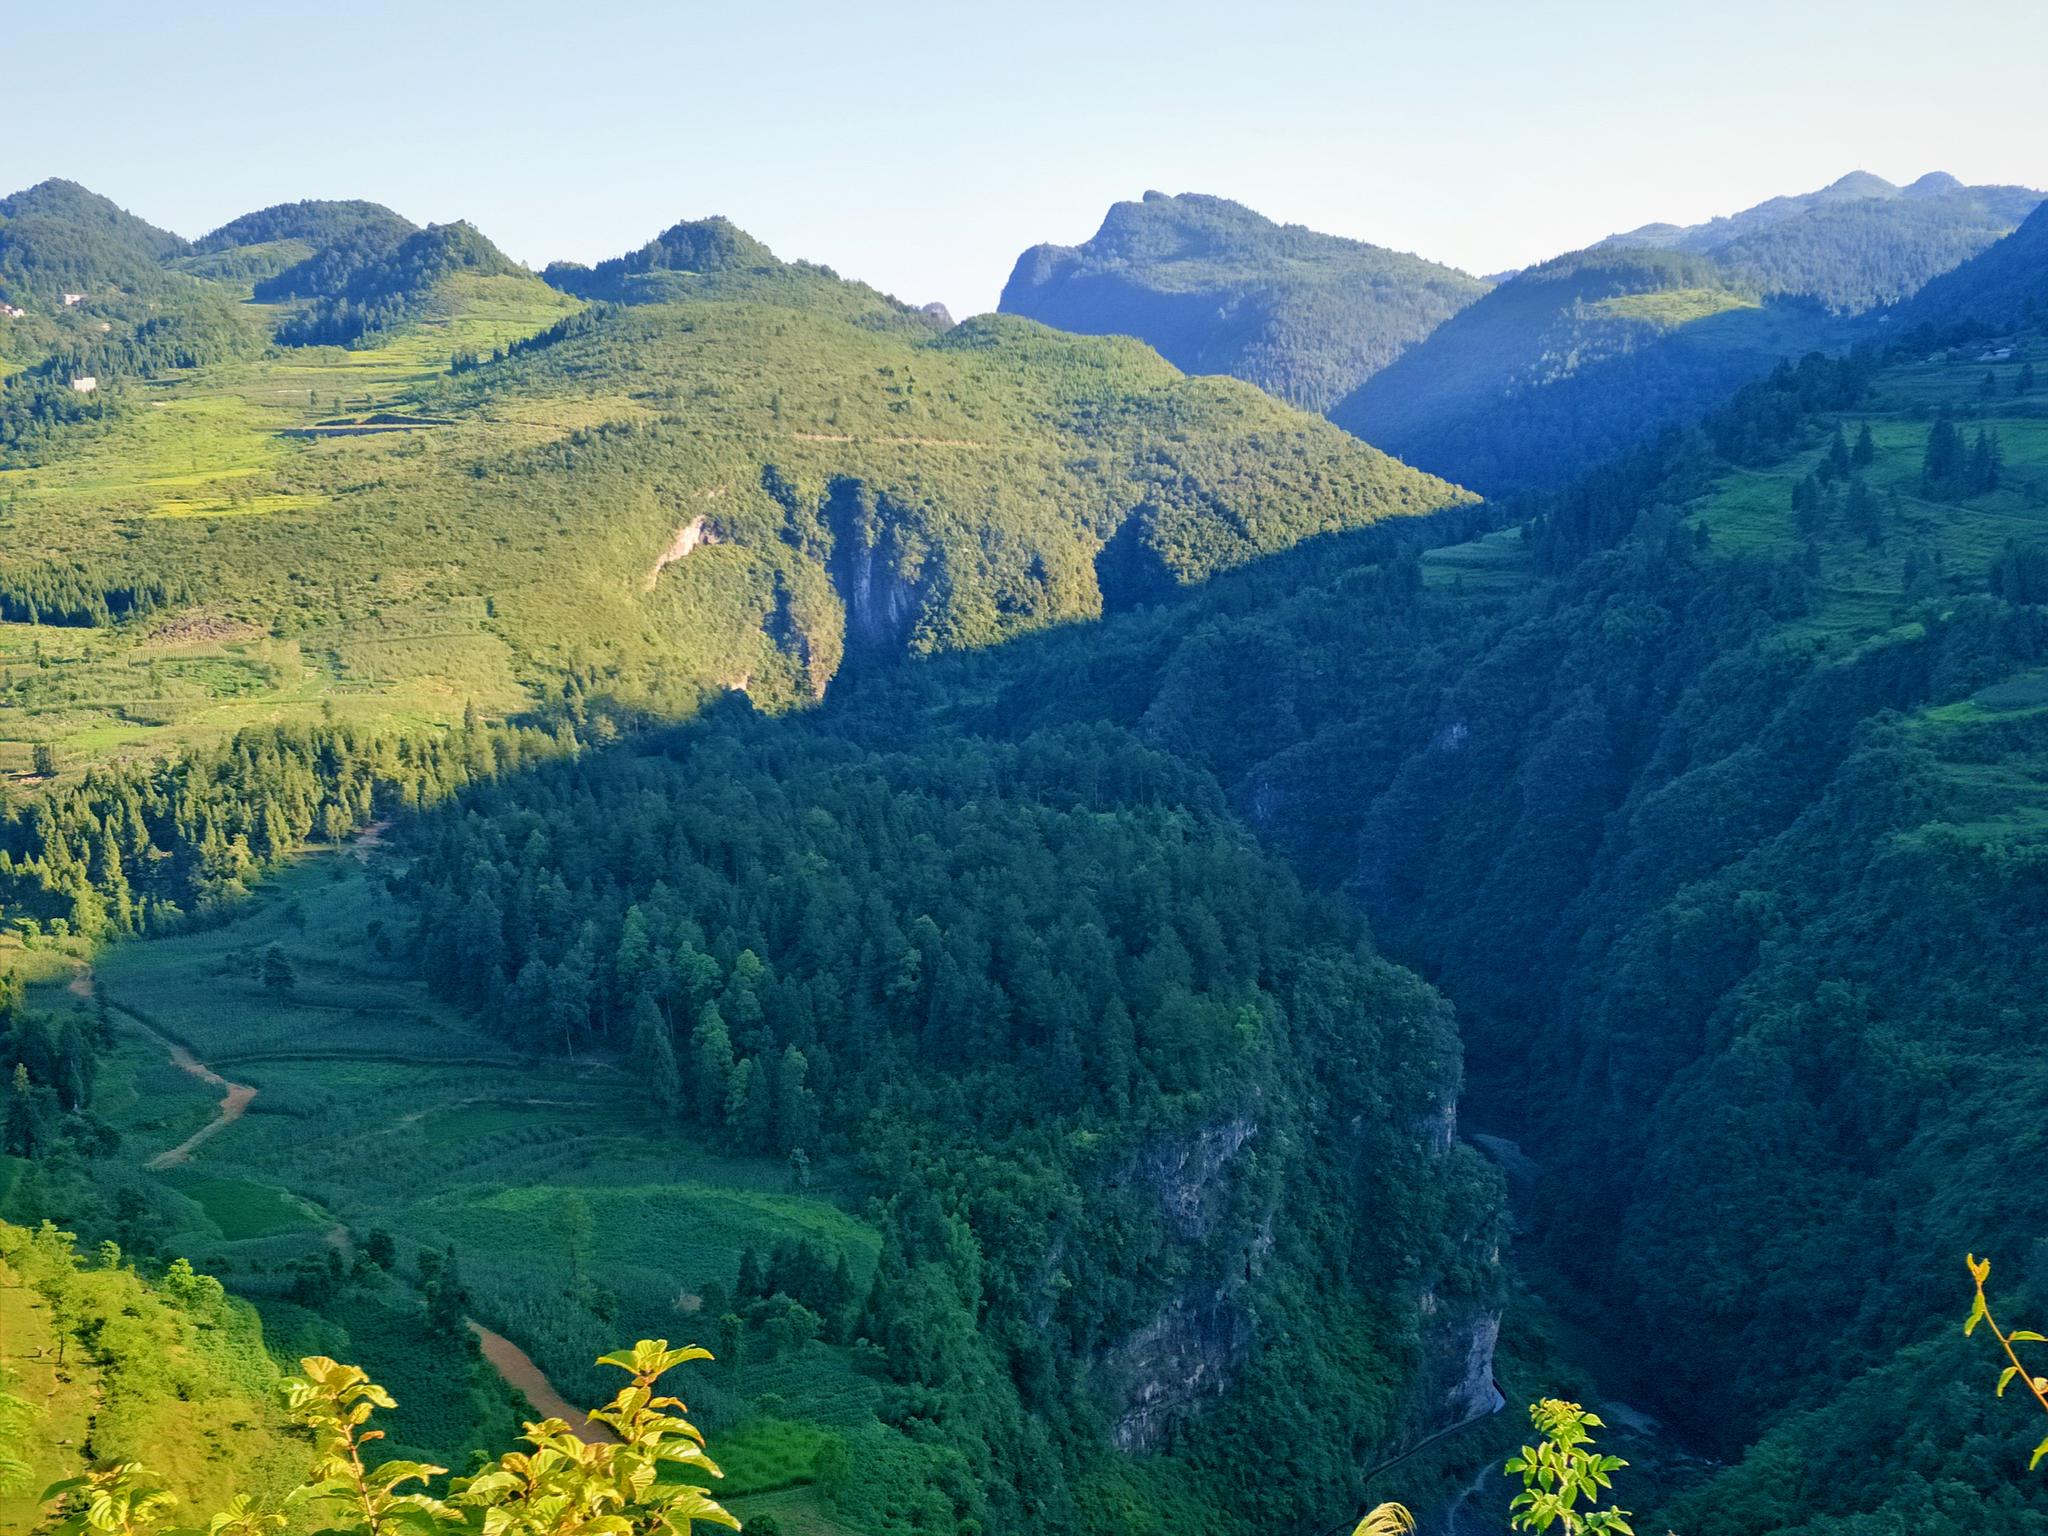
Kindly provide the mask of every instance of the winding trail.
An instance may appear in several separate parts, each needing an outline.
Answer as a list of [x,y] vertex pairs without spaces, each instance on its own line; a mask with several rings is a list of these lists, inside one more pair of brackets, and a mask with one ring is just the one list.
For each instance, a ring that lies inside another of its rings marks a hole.
[[464,1323],[476,1337],[485,1358],[505,1382],[523,1394],[541,1416],[563,1419],[578,1438],[589,1444],[616,1443],[617,1437],[608,1427],[595,1423],[564,1399],[537,1364],[513,1342],[469,1317]]
[[196,1059],[188,1048],[170,1039],[118,1004],[109,1004],[126,1014],[131,1024],[166,1051],[171,1062],[181,1070],[225,1091],[215,1118],[177,1145],[150,1158],[145,1166],[152,1170],[160,1170],[185,1163],[196,1149],[242,1116],[258,1091],[254,1086],[231,1081]]
[[[513,1342],[469,1317],[463,1321],[477,1339],[482,1355],[504,1382],[522,1394],[542,1417],[561,1418],[585,1444],[615,1443],[618,1437],[607,1427],[593,1422],[560,1394],[540,1367]],[[258,1091],[254,1086],[230,1081],[196,1058],[188,1048],[161,1033],[129,1009],[109,999],[109,1006],[122,1013],[133,1027],[159,1046],[177,1068],[225,1091],[215,1118],[176,1146],[151,1157],[145,1166],[154,1171],[185,1163],[195,1149],[242,1116]],[[345,1253],[350,1246],[347,1225],[338,1222],[325,1234],[326,1242]],[[72,984],[76,991],[84,982],[83,975]]]

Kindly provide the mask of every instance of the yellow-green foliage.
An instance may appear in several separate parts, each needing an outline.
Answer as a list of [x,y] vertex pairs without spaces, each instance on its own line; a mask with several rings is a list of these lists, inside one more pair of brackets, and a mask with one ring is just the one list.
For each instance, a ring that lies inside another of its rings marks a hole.
[[279,1497],[243,1488],[217,1500],[184,1497],[140,1459],[113,1457],[51,1485],[45,1494],[53,1536],[197,1536],[247,1536],[288,1529],[375,1536],[483,1530],[498,1536],[555,1536],[665,1532],[685,1536],[696,1521],[739,1530],[739,1521],[711,1498],[697,1478],[722,1476],[679,1399],[656,1392],[658,1379],[679,1364],[711,1358],[701,1347],[670,1348],[665,1340],[646,1340],[598,1360],[632,1377],[579,1433],[558,1417],[528,1423],[523,1438],[532,1450],[510,1452],[434,1492],[448,1469],[420,1461],[378,1458],[375,1413],[396,1407],[391,1395],[359,1368],[317,1355],[301,1360],[303,1374],[282,1383],[293,1416],[311,1432],[313,1448],[304,1478]]
[[0,1529],[23,1530],[30,1524],[36,1490],[96,1463],[147,1459],[163,1485],[191,1506],[222,1507],[236,1490],[274,1497],[286,1486],[305,1453],[286,1437],[275,1377],[253,1310],[180,1262],[161,1283],[146,1282],[109,1244],[91,1261],[74,1254],[72,1237],[46,1224],[36,1231],[0,1222],[0,1364],[11,1376],[4,1389],[30,1406],[17,1432],[32,1476],[0,1500]]

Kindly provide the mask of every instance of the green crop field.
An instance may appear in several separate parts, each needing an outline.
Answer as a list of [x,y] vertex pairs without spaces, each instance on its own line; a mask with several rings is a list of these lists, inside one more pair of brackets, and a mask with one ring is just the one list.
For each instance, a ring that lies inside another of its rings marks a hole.
[[[397,1441],[444,1457],[487,1434],[502,1401],[466,1366],[447,1379],[416,1362],[419,1311],[404,1279],[380,1279],[313,1312],[293,1297],[294,1265],[359,1247],[374,1229],[392,1234],[405,1267],[420,1249],[455,1245],[475,1315],[522,1346],[570,1399],[597,1401],[605,1387],[593,1359],[623,1336],[666,1336],[717,1345],[718,1323],[704,1299],[730,1293],[744,1251],[803,1236],[847,1257],[856,1285],[866,1287],[880,1236],[860,1212],[848,1171],[819,1166],[798,1189],[787,1166],[694,1148],[635,1109],[633,1087],[610,1063],[557,1064],[543,1076],[453,1017],[377,947],[401,916],[383,884],[384,863],[337,855],[307,858],[272,881],[228,923],[181,936],[113,946],[92,971],[124,1028],[103,1072],[99,1109],[122,1134],[128,1177],[146,1181],[170,1246],[256,1300],[280,1357],[315,1348],[358,1358],[401,1396]],[[842,1349],[814,1340],[734,1369],[698,1367],[710,1420],[728,1428],[721,1450],[736,1491],[787,1490],[802,1485],[823,1442],[872,1425],[877,1388]],[[257,1091],[244,1114],[169,1168],[148,1166],[215,1118],[223,1091],[173,1064],[163,1041],[183,1042],[204,1062]],[[251,966],[274,943],[290,953],[299,982],[289,1001],[266,996]],[[606,1260],[601,1322],[586,1303],[583,1264],[596,1252]],[[56,1008],[83,1008],[80,988],[54,973],[37,995]],[[802,1406],[802,1422],[777,1417],[777,1405]]]

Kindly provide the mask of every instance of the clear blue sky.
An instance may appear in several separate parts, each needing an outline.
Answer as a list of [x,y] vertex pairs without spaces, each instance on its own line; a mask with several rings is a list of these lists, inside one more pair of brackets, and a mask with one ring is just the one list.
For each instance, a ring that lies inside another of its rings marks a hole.
[[1865,168],[1900,182],[1938,168],[1970,180],[2048,185],[2039,73],[2048,55],[2048,0],[1687,0],[1434,0],[1430,3],[894,3],[664,4],[651,0],[445,0],[166,4],[159,0],[0,0],[0,189],[65,175],[189,236],[257,206],[302,197],[372,197],[420,221],[469,217],[520,260],[595,259],[635,246],[676,218],[724,212],[787,255],[817,259],[915,302],[940,298],[960,315],[991,307],[1017,253],[1032,242],[1085,239],[1111,201],[1155,188],[1231,195],[1273,216],[1487,271],[1526,263],[1650,220],[1693,221]]

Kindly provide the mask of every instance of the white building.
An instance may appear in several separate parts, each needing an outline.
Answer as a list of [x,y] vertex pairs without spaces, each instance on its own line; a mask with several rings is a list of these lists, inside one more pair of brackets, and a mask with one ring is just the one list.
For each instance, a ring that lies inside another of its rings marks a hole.
[[86,295],[82,293],[74,293],[66,292],[61,295],[64,307],[71,307],[80,303],[85,299]]
[[71,381],[71,387],[75,392],[88,393],[97,389],[97,380],[95,376],[76,376]]
[[10,318],[23,318],[26,313],[25,309],[17,307],[4,303],[0,303],[0,314]]

